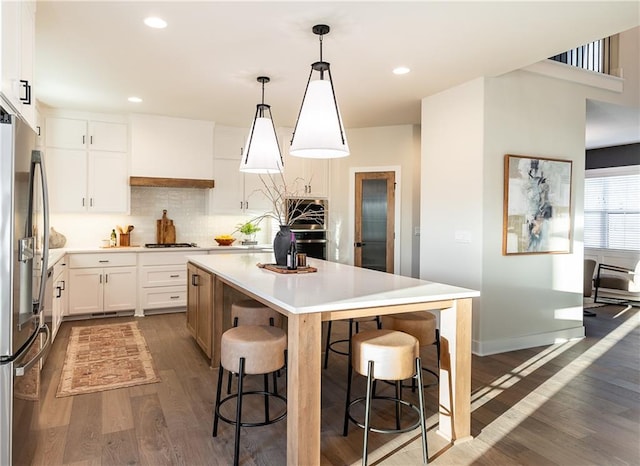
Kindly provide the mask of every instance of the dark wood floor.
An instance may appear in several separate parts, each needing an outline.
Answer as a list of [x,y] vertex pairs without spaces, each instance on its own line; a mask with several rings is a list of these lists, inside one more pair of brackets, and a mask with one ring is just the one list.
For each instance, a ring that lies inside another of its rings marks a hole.
[[[473,441],[450,447],[436,432],[436,388],[427,389],[429,456],[430,463],[444,465],[640,465],[640,309],[620,306],[596,308],[597,316],[585,318],[587,339],[473,359],[472,429]],[[233,453],[233,426],[221,424],[218,438],[211,438],[211,421],[217,370],[212,370],[186,329],[184,314],[166,314],[137,319],[162,379],[160,383],[64,398],[55,397],[71,326],[102,324],[113,320],[76,321],[63,323],[43,371],[42,387],[44,399],[38,448],[34,465],[201,465],[230,464]],[[361,456],[362,431],[353,425],[347,438],[341,436],[346,373],[345,357],[332,354],[329,368],[323,372],[322,399],[322,465],[359,464]],[[242,430],[241,464],[249,465],[285,465],[286,420],[271,426]],[[397,436],[372,434],[370,464],[400,465],[421,464],[419,433],[415,431]],[[428,349],[424,359],[433,364],[433,352]]]

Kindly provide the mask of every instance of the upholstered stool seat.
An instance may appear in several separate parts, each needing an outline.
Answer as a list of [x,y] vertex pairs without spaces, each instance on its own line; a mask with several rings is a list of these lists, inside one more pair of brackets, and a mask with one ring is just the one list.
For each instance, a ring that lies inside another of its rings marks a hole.
[[[369,432],[388,433],[398,433],[407,432],[420,427],[422,439],[423,462],[427,463],[427,444],[425,418],[424,397],[418,339],[413,336],[403,332],[387,329],[378,329],[360,332],[353,336],[351,342],[351,356],[349,360],[347,392],[345,411],[343,436],[347,436],[349,420],[364,429],[364,439],[362,464],[367,465]],[[384,429],[371,426],[370,420],[372,400],[387,400],[395,403],[396,419],[396,429]],[[401,381],[417,376],[418,384],[419,407],[401,398]],[[354,370],[359,374],[367,377],[366,396],[351,400],[351,383]],[[395,381],[396,385],[395,397],[379,396],[374,393],[374,380]],[[401,406],[409,407],[418,414],[419,420],[405,427],[401,426],[400,417]],[[351,407],[365,401],[365,414],[364,422],[357,421],[350,413]]]
[[[281,327],[283,319],[281,314],[275,310],[253,299],[243,299],[232,303],[231,309],[231,321],[233,327],[249,325],[257,325]],[[232,374],[238,372],[229,370],[227,384],[227,394],[231,393],[232,378]],[[277,383],[275,372],[273,378],[274,389],[277,393]]]
[[260,325],[282,327],[282,314],[255,300],[251,299],[243,299],[232,304],[231,309],[231,322],[234,327],[241,325]]
[[[432,345],[436,345],[436,360],[439,368],[440,354],[440,345],[439,330],[437,327],[437,318],[433,313],[426,311],[416,312],[382,316],[382,324],[383,328],[405,332],[417,338],[421,348]],[[433,375],[436,379],[436,383],[426,384],[425,387],[436,385],[439,379],[439,373],[426,367],[422,367],[423,370]]]
[[[286,416],[286,398],[278,394],[275,385],[273,391],[269,391],[268,374],[274,373],[285,366],[286,359],[287,337],[285,332],[279,327],[267,326],[244,325],[229,329],[223,333],[221,340],[221,363],[217,386],[212,436],[217,437],[218,421],[221,420],[235,426],[234,466],[238,464],[239,450],[240,428],[269,425],[282,419]],[[258,422],[242,422],[242,398],[249,395],[256,395],[264,397],[264,421]],[[221,399],[222,379],[224,370],[238,374],[238,392]],[[245,375],[264,375],[264,390],[243,391],[243,381]],[[221,414],[221,405],[236,399],[236,414],[235,419],[231,419]],[[270,417],[269,398],[277,398],[284,406],[281,412],[275,417]]]
[[353,318],[348,320],[349,326],[349,337],[332,341],[331,339],[332,327],[332,321],[329,319],[327,326],[327,331],[325,347],[324,366],[325,370],[328,367],[329,353],[333,352],[341,355],[348,356],[349,354],[348,350],[345,351],[337,348],[338,345],[350,342],[350,339],[353,334],[354,326],[355,324],[355,330],[356,334],[360,331],[359,327],[360,323],[371,322],[375,321],[378,329],[382,328],[382,323],[379,316],[373,317]]

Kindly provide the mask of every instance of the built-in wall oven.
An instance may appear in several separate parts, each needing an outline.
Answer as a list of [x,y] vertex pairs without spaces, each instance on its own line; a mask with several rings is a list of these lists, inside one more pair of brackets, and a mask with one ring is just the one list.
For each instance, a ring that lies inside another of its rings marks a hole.
[[308,257],[317,258],[327,260],[327,247],[328,243],[327,236],[328,204],[327,199],[295,198],[289,198],[287,201],[287,213],[290,220],[291,230],[295,233],[297,250],[301,253],[306,253]]

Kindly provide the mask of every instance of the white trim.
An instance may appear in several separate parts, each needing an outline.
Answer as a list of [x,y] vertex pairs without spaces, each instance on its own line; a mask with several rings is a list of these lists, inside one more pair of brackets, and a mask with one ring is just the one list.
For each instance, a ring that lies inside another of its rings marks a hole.
[[596,178],[612,176],[620,176],[625,175],[640,174],[640,165],[630,165],[628,166],[606,167],[607,168],[589,169],[585,170],[585,178]]
[[597,88],[619,93],[623,92],[624,79],[622,78],[588,70],[549,59],[547,59],[522,68],[522,70],[538,74],[545,76],[568,81]]
[[[355,174],[366,172],[377,172],[394,171],[396,186],[395,193],[395,212],[394,225],[395,229],[394,248],[394,274],[400,274],[401,264],[400,265],[401,229],[401,217],[400,213],[401,205],[401,166],[394,166],[355,167],[349,168],[349,193],[348,238],[351,249],[355,241],[354,235],[355,221]],[[354,259],[354,255],[351,251],[350,258],[350,265],[353,265]]]
[[577,339],[581,339],[585,337],[585,329],[583,325],[577,327],[548,332],[540,334],[510,337],[498,340],[483,341],[473,340],[472,345],[472,353],[479,356],[484,356],[525,349],[555,344],[559,342]]

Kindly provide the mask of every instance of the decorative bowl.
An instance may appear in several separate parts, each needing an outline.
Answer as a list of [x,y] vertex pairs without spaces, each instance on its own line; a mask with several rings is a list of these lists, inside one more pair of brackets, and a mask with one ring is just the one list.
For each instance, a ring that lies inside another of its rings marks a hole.
[[235,240],[235,238],[214,238],[214,239],[218,244],[220,246],[228,246],[232,245]]

